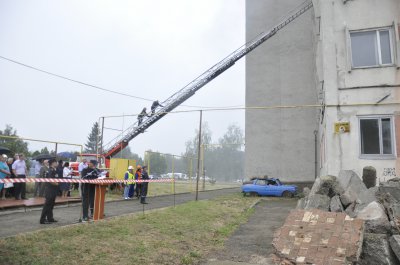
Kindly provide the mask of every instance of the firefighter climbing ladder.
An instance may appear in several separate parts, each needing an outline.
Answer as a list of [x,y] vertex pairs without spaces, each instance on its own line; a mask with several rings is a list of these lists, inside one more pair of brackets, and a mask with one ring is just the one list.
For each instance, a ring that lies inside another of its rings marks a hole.
[[311,0],[307,0],[290,14],[281,22],[270,30],[271,31],[261,33],[255,38],[239,48],[219,62],[207,70],[191,82],[160,104],[164,106],[152,115],[147,117],[146,117],[139,126],[137,122],[128,128],[119,136],[115,138],[105,145],[102,153],[108,158],[114,155],[128,145],[129,141],[145,131],[148,128],[192,96],[201,88],[225,71],[235,64],[236,62],[259,46],[297,18],[303,14],[313,6],[312,1]]

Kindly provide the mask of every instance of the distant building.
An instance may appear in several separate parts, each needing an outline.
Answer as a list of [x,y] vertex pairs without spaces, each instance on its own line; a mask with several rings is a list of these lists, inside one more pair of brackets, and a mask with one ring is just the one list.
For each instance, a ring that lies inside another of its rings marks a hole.
[[[353,169],[361,175],[363,167],[372,166],[376,168],[379,179],[383,180],[400,175],[400,115],[400,104],[375,106],[370,104],[400,102],[400,43],[399,38],[400,0],[369,0],[357,1],[335,0],[326,1],[316,0],[313,8],[246,58],[246,106],[300,105],[321,103],[328,106],[321,109],[314,108],[261,110],[246,110],[246,176],[270,174],[287,181],[308,181],[313,179],[315,175],[337,175],[341,169]],[[285,0],[277,1],[255,1],[247,0],[246,5],[246,37],[248,41],[260,32],[273,26],[287,11],[304,1]],[[318,131],[315,139],[313,131]],[[342,106],[348,104],[354,106]]]

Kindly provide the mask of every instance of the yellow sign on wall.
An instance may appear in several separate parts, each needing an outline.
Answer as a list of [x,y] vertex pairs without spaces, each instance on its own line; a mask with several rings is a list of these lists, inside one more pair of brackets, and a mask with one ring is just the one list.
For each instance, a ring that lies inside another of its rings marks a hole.
[[346,133],[350,132],[350,122],[336,122],[335,125],[335,133],[339,134],[340,133]]

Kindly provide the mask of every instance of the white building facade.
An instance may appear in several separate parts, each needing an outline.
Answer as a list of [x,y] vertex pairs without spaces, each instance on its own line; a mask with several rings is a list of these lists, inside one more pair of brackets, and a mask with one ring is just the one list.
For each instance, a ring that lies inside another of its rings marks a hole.
[[[355,0],[351,1],[335,0],[320,0],[314,1],[315,27],[315,37],[317,89],[320,95],[320,103],[328,105],[320,112],[319,123],[319,162],[321,175],[337,175],[341,169],[350,169],[356,171],[361,177],[364,166],[373,166],[377,171],[377,176],[380,182],[400,175],[399,160],[400,104],[391,104],[400,101],[400,51],[399,34],[400,0]],[[379,102],[383,105],[373,105]]]
[[[321,104],[327,106],[321,109],[302,109],[292,113],[282,110],[255,113],[250,110],[246,112],[246,176],[269,174],[277,176],[287,181],[312,181],[315,175],[338,175],[340,170],[349,169],[356,171],[361,177],[364,166],[373,166],[376,170],[380,182],[400,175],[400,84],[400,43],[399,38],[400,0],[314,0],[313,10],[291,24],[286,31],[279,33],[252,54],[246,58],[246,106],[296,105]],[[280,17],[282,9],[289,10],[303,1],[277,0],[258,1],[248,0],[246,4],[246,36],[249,40],[264,23],[267,30],[273,18]],[[313,131],[318,131],[316,140]]]

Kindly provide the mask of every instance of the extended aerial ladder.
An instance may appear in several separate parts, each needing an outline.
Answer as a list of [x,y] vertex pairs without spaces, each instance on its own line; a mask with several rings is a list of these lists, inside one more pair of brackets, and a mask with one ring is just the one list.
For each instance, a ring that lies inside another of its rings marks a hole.
[[128,145],[129,141],[130,141],[142,133],[148,128],[192,96],[201,88],[232,66],[239,60],[259,46],[297,18],[303,14],[313,6],[312,0],[306,1],[288,15],[284,20],[267,32],[264,32],[260,34],[255,38],[239,48],[219,62],[207,70],[191,82],[161,103],[162,107],[152,115],[144,118],[143,122],[141,124],[135,123],[118,136],[102,147],[101,152],[106,159],[108,159],[119,152]]

